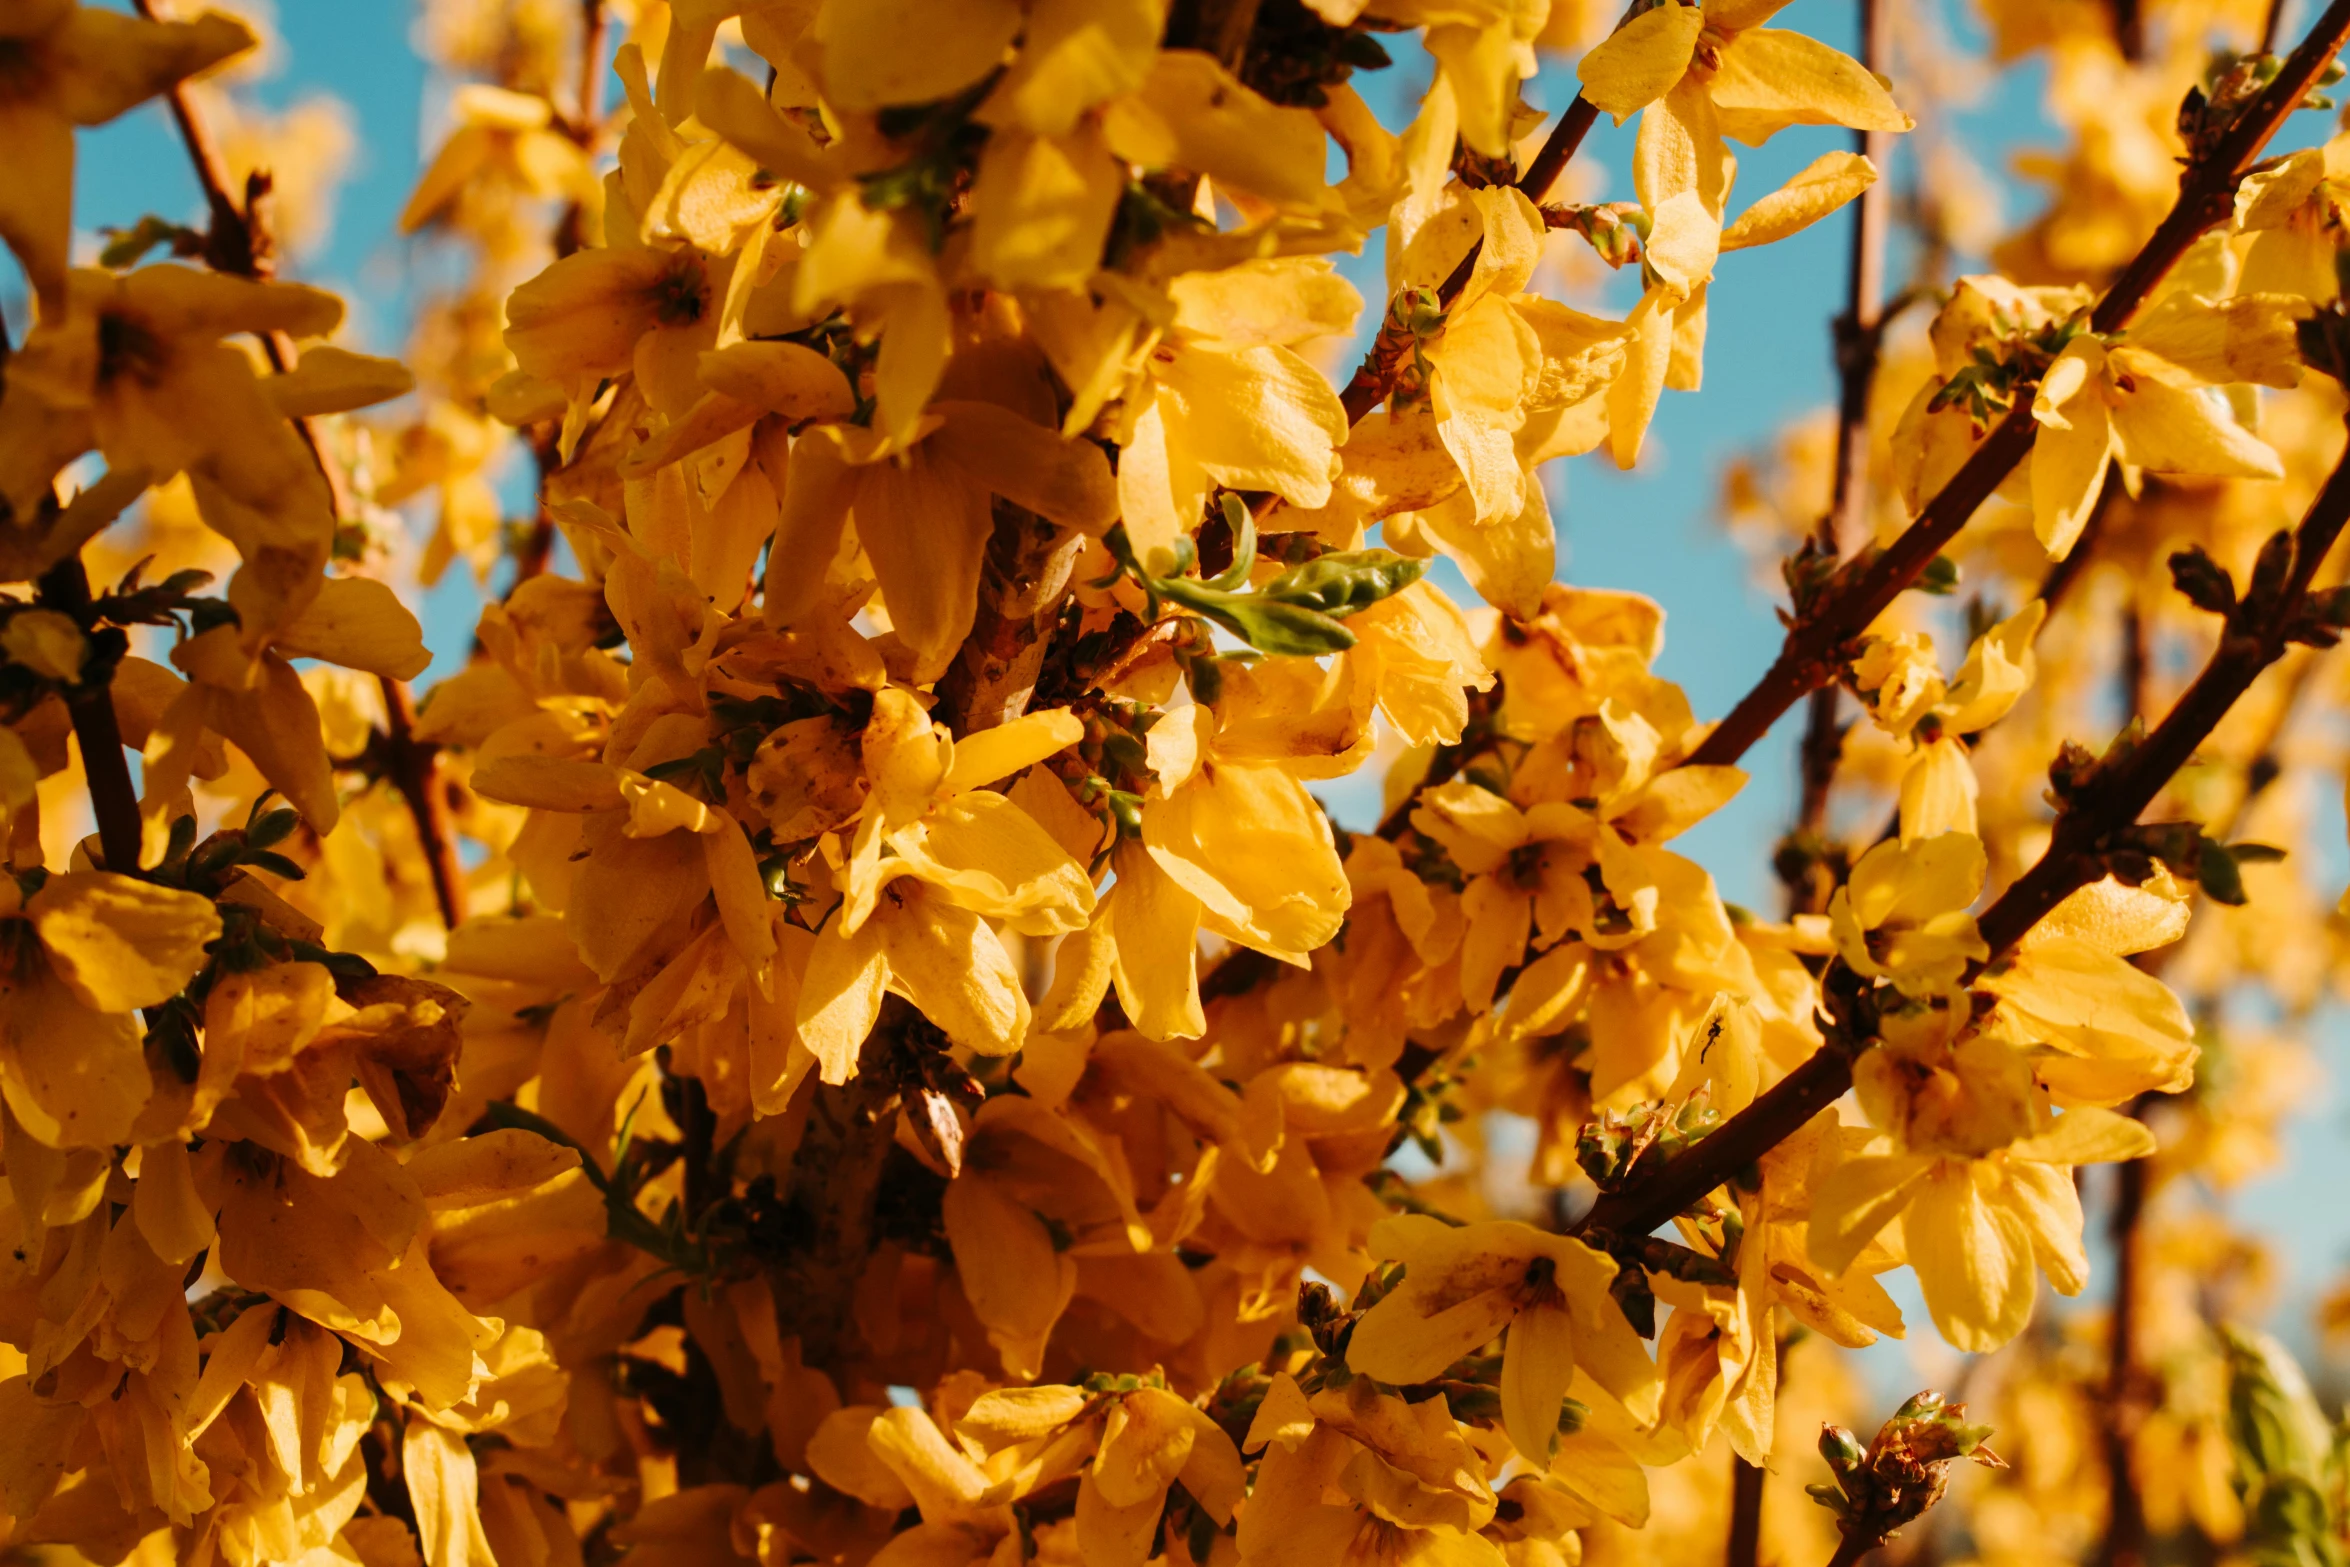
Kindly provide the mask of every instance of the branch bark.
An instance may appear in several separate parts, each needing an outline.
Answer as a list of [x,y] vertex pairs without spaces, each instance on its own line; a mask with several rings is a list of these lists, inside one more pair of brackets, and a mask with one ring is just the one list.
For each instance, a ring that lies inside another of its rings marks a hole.
[[[439,913],[452,930],[465,914],[464,883],[450,828],[436,747],[414,738],[413,701],[404,682],[389,676],[378,676],[388,724],[384,753],[391,781],[408,806],[426,854]],[[176,85],[165,95],[211,216],[205,255],[213,269],[256,279],[274,275],[272,238],[256,204],[269,187],[263,174],[249,178],[243,203],[233,196],[218,152],[184,85]],[[296,416],[292,421],[327,483],[336,522],[352,512],[346,477],[325,451],[310,420]],[[283,333],[260,334],[264,355],[273,370],[282,374],[295,360],[291,343]],[[154,0],[133,0],[138,14],[150,20],[159,19]]]
[[[1793,704],[1835,678],[1852,644],[1959,534],[1980,506],[2030,451],[2037,431],[2029,399],[2020,388],[2014,406],[1897,541],[1792,628],[1771,667],[1686,761],[1698,765],[1733,765]],[[2241,112],[2208,152],[2188,165],[2175,206],[2093,309],[2089,325],[2099,335],[2119,332],[2198,237],[2230,216],[2236,186],[2260,151],[2350,37],[2350,0],[2335,0],[2261,94]]]

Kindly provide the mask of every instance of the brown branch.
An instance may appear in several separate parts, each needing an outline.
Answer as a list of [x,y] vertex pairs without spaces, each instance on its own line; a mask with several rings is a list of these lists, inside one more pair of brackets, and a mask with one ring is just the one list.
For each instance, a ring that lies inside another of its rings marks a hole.
[[[2114,1294],[2109,1327],[2108,1363],[2102,1424],[2108,1472],[2109,1515],[2100,1560],[2107,1567],[2136,1567],[2145,1560],[2147,1522],[2132,1466],[2132,1454],[2139,1429],[2150,1410],[2146,1374],[2137,1366],[2137,1328],[2139,1281],[2143,1271],[2145,1240],[2142,1223],[2148,1191],[2148,1161],[2134,1158],[2115,1165],[2115,1196],[2108,1231],[2114,1254]],[[2140,1094],[2127,1113],[2142,1120],[2152,1095]]]
[[[1412,347],[1412,334],[1390,319],[1383,324],[1369,351],[1340,396],[1350,424],[1357,424],[1388,398]],[[1515,185],[1539,206],[1595,123],[1598,110],[1579,94],[1572,102]],[[1439,306],[1448,309],[1466,287],[1482,249],[1482,238],[1475,241],[1437,290]]]
[[576,118],[571,128],[572,138],[584,148],[591,147],[602,117],[601,108],[607,16],[604,0],[581,0],[581,47],[575,93]]
[[940,702],[936,717],[958,736],[999,726],[1025,714],[1032,699],[1084,540],[1081,534],[999,500],[992,534],[983,560],[976,620],[939,688]]
[[[1819,523],[1816,545],[1830,560],[1840,555],[1845,541],[1859,534],[1866,494],[1869,407],[1880,357],[1886,316],[1882,302],[1888,206],[1882,178],[1860,194],[1855,205],[1849,256],[1846,307],[1834,324],[1834,352],[1839,381],[1838,414],[1829,504]],[[1799,800],[1796,831],[1807,842],[1817,841],[1825,825],[1834,777],[1842,752],[1841,688],[1831,681],[1812,692],[1799,754]],[[1876,72],[1881,51],[1879,0],[1858,0],[1859,63]],[[1816,912],[1825,879],[1810,873],[1811,858],[1806,854],[1804,874],[1788,884],[1789,913]],[[1856,132],[1857,150],[1881,170],[1891,138],[1883,131]]]
[[[111,691],[111,670],[104,680],[79,680],[63,688],[62,694],[79,747],[106,870],[138,876],[141,866],[142,825]],[[92,594],[86,570],[77,551],[50,569],[37,583],[39,603],[71,616],[86,634],[92,627]]]
[[2146,47],[2144,14],[2140,0],[2113,0],[2114,27],[2116,46],[2125,61],[2134,65],[2143,62]]
[[[2031,448],[2037,429],[2026,392],[2020,388],[2014,406],[1900,538],[1794,625],[1770,668],[1687,760],[1698,765],[1732,765],[1795,703],[1836,676],[1854,642],[1948,545]],[[2262,92],[2183,173],[2179,200],[2090,314],[2089,330],[2107,335],[2121,330],[2194,241],[2230,215],[2237,184],[2261,150],[2350,36],[2350,0],[2334,0],[2317,24]]]
[[1758,1567],[1761,1536],[1761,1519],[1766,1471],[1733,1453],[1732,1470],[1731,1510],[1725,1555],[1725,1567]]
[[[2292,565],[2273,609],[2236,617],[2202,672],[2164,718],[2135,748],[2112,758],[2074,791],[2055,824],[2047,853],[2001,895],[1977,922],[1994,963],[2068,895],[2103,871],[2098,849],[2114,834],[2131,826],[2264,670],[2281,656],[2295,612],[2303,608],[2319,566],[2350,518],[2350,454],[2345,454],[2320,491],[2295,536]],[[1829,1030],[1821,1048],[1741,1112],[1650,1176],[1600,1198],[1576,1229],[1643,1236],[1747,1168],[1850,1089],[1853,1060],[1868,1042],[1840,1023]]]
[[402,798],[417,829],[438,909],[450,930],[465,918],[466,896],[465,880],[450,810],[449,787],[438,766],[438,746],[415,737],[413,700],[405,682],[383,676],[378,680],[386,708],[387,725],[380,748],[385,775]]
[[2262,54],[2273,54],[2280,31],[2287,0],[2269,0],[2263,19],[2263,23],[2258,45],[2258,52]]
[[1854,1567],[1882,1542],[1867,1539],[1865,1535],[1849,1533],[1839,1534],[1838,1544],[1826,1567]]
[[[210,213],[205,258],[215,270],[260,280],[274,276],[273,245],[258,203],[270,188],[266,173],[249,176],[242,204],[231,194],[224,165],[184,85],[174,85],[165,96]],[[413,702],[403,681],[378,676],[386,713],[390,779],[409,807],[430,865],[438,909],[446,925],[452,929],[464,918],[464,890],[449,825],[436,748],[413,737]],[[309,418],[291,419],[328,487],[333,519],[338,522],[352,513],[346,477],[326,453]],[[291,341],[283,333],[259,334],[264,354],[273,371],[283,374],[295,360]],[[147,20],[158,20],[154,0],[133,0],[138,13]]]

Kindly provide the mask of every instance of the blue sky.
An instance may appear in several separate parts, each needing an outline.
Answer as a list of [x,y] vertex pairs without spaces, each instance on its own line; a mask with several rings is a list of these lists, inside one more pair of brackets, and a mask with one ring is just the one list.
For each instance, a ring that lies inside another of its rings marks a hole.
[[[1847,225],[1839,217],[1780,244],[1726,258],[1714,287],[1704,391],[1666,396],[1638,471],[1623,476],[1599,458],[1554,464],[1549,474],[1568,580],[1650,593],[1669,611],[1660,673],[1683,684],[1701,717],[1724,713],[1778,648],[1777,600],[1758,582],[1752,561],[1722,534],[1714,514],[1724,465],[1834,394],[1827,323],[1843,306]],[[397,353],[404,330],[412,253],[394,223],[427,151],[426,71],[410,40],[416,9],[404,0],[280,0],[281,64],[257,90],[274,107],[321,88],[350,104],[361,132],[331,241],[293,269],[349,299],[362,346]],[[147,212],[194,220],[199,204],[183,153],[158,106],[81,137],[76,218],[82,233],[129,224]],[[2350,1213],[2311,1212],[2310,1183],[2350,1178],[2339,1101],[2330,1088],[2298,1125],[2294,1166],[2238,1199],[2242,1214],[2278,1234],[2291,1227],[2300,1243],[2284,1260],[2298,1294],[2326,1280],[2350,1253]],[[1792,802],[1792,720],[1747,758],[1754,781],[1739,799],[1683,840],[1682,847],[1714,871],[1727,897],[1766,910],[1778,902],[1767,859]],[[1958,135],[1987,169],[2003,172],[2014,150],[2057,140],[2039,111],[2040,74],[2030,66],[2001,78],[1980,103],[1958,115]],[[1798,129],[1742,156],[1739,206],[1845,139],[1842,131]],[[427,638],[442,656],[426,683],[461,663],[478,602],[460,571],[426,605]],[[1851,0],[1795,0],[1778,21],[1849,50],[1854,44]],[[1628,196],[1629,132],[1603,123],[1586,144],[1581,160],[1611,172],[1599,200]],[[1373,103],[1385,104],[1424,81],[1424,65],[1400,38],[1393,80],[1359,79]],[[1573,96],[1572,74],[1554,63],[1528,91],[1529,100],[1556,108]],[[2009,220],[2037,210],[2041,193],[2009,182]],[[1380,294],[1375,255],[1350,268],[1372,300]],[[2307,144],[2323,127],[2304,114],[2285,144]],[[20,291],[0,302],[18,334],[26,316]]]

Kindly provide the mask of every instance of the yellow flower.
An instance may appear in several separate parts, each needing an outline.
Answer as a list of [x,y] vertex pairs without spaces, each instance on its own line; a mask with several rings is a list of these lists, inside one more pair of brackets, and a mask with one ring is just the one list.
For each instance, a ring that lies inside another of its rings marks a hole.
[[1343,1392],[1325,1390],[1308,1398],[1287,1373],[1279,1373],[1263,1401],[1242,1447],[1265,1451],[1238,1530],[1239,1561],[1249,1567],[1314,1567],[1338,1561],[1353,1567],[1402,1567],[1413,1563],[1463,1567],[1500,1567],[1506,1558],[1479,1532],[1498,1510],[1482,1455],[1472,1447],[1440,1394],[1413,1404],[1357,1380]]
[[2233,229],[2240,239],[2242,267],[2236,286],[2241,293],[2297,296],[2322,306],[2340,295],[2334,260],[2341,246],[2345,212],[2350,209],[2350,137],[2336,136],[2320,147],[2292,153],[2273,165],[2247,175],[2237,189]]
[[[1724,243],[1725,206],[1736,166],[1723,137],[1757,146],[1792,125],[1842,125],[1864,130],[1907,131],[1914,124],[1870,73],[1851,58],[1801,34],[1762,26],[1786,0],[1711,0],[1702,7],[1669,0],[1633,17],[1583,58],[1576,69],[1585,99],[1618,120],[1642,113],[1633,156],[1634,189],[1649,219],[1642,264],[1651,284],[1625,325],[1631,357],[1610,398],[1612,452],[1619,466],[1631,467],[1658,395],[1670,376],[1693,389],[1703,332],[1705,288]],[[1822,214],[1821,198],[1858,193],[1847,178],[1817,166],[1798,175],[1786,210],[1766,209],[1740,238],[1748,244]]]
[[2155,1147],[2144,1125],[2108,1111],[2079,1108],[2054,1119],[2035,1135],[1979,1159],[1905,1150],[1896,1138],[1881,1139],[1839,1166],[1816,1189],[1808,1239],[1812,1257],[1832,1273],[1842,1271],[1868,1242],[1899,1216],[1907,1253],[1939,1332],[1954,1348],[1985,1353],[2011,1340],[2029,1321],[2041,1271],[2062,1294],[2076,1294],[2088,1278],[2080,1205],[2069,1166],[2142,1157]]
[[2159,979],[2126,960],[2131,955],[2174,943],[2187,929],[2186,892],[2165,872],[2135,888],[2109,878],[2074,892],[2022,939],[2013,957],[1982,976],[1978,987],[1999,999],[2000,1009],[2023,1037],[2045,1044],[2053,1052],[2035,1064],[2039,1080],[2064,1104],[2111,1106],[2145,1092],[2179,1093],[2192,1083],[2198,1050],[2192,1021],[2177,996]]
[[139,1009],[160,1005],[179,993],[206,962],[205,946],[222,932],[219,912],[204,897],[105,871],[77,871],[51,875],[27,898],[15,880],[0,880],[0,940],[7,945],[0,983],[0,1090],[17,1121],[42,1143],[55,1147],[107,1147],[124,1142],[150,1091]]
[[10,177],[0,188],[0,234],[23,266],[47,313],[62,305],[70,237],[76,126],[95,126],[256,44],[255,36],[240,21],[209,11],[187,22],[151,21],[67,0],[31,0],[0,19],[0,137],[10,148]]
[[1836,891],[1828,912],[1839,956],[1859,974],[1890,981],[1907,996],[1922,997],[1955,987],[1970,962],[1990,955],[1968,910],[1981,891],[1987,867],[1982,842],[1971,834],[1952,832],[1910,843],[1892,842],[1876,844],[1855,866],[1848,885]]
[[2293,324],[2309,307],[2293,296],[2243,296],[2216,303],[2182,292],[2168,295],[2113,346],[2085,333],[2072,339],[2047,369],[2031,406],[2040,428],[2033,450],[2030,481],[2035,531],[2053,559],[2063,559],[2081,534],[2113,459],[2149,471],[2227,478],[2281,478],[2285,470],[2275,452],[2242,424],[2218,387],[2241,381],[2288,388],[2300,379]]
[[1169,285],[1175,306],[1171,323],[1143,352],[1140,376],[1126,394],[1126,428],[1117,475],[1118,509],[1137,557],[1150,569],[1162,570],[1175,540],[1195,530],[1215,489],[1270,491],[1291,505],[1314,509],[1329,503],[1339,448],[1349,437],[1345,410],[1326,378],[1295,350],[1305,340],[1351,330],[1361,297],[1325,260],[1285,259],[1250,262],[1213,273],[1186,274]]
[[865,771],[871,787],[841,879],[843,902],[816,942],[803,983],[798,1023],[828,1082],[846,1082],[887,990],[902,993],[959,1043],[994,1055],[1016,1050],[1029,1025],[1029,1008],[1008,954],[985,919],[1040,937],[1079,929],[1093,912],[1093,888],[1082,867],[1019,807],[987,788],[1067,747],[1082,728],[1066,710],[1035,713],[955,743],[904,692],[880,692],[864,740]]
[[994,529],[991,495],[1090,535],[1104,533],[1116,514],[1114,483],[1104,453],[1089,442],[1069,440],[992,402],[944,401],[924,412],[903,441],[845,424],[818,424],[801,437],[793,451],[769,566],[765,614],[769,625],[795,627],[818,611],[825,584],[823,565],[839,552],[845,528],[851,526],[879,585],[892,628],[912,656],[914,680],[927,683],[943,673],[973,625],[984,552]]
[[1079,1487],[1076,1506],[1077,1541],[1085,1562],[1110,1567],[1140,1567],[1152,1556],[1168,1492],[1178,1481],[1216,1525],[1228,1523],[1245,1490],[1240,1456],[1231,1439],[1206,1413],[1162,1388],[1146,1386],[1112,1400],[1096,1456]]
[[1511,1220],[1452,1226],[1430,1217],[1399,1214],[1374,1225],[1369,1244],[1374,1257],[1404,1264],[1402,1282],[1364,1313],[1348,1341],[1347,1364],[1360,1374],[1400,1387],[1433,1380],[1454,1362],[1506,1334],[1501,1384],[1504,1424],[1521,1454],[1537,1465],[1549,1464],[1562,1405],[1579,1367],[1642,1419],[1654,1415],[1659,1394],[1656,1369],[1608,1289],[1618,1270],[1611,1259],[1571,1238],[1551,1235]]
[[400,228],[408,234],[445,217],[462,201],[479,198],[482,183],[508,187],[532,198],[564,197],[585,203],[596,197],[597,186],[588,157],[579,144],[553,125],[553,108],[546,98],[470,81],[457,87],[451,106],[457,125],[420,177],[399,217]]
[[1978,784],[1961,737],[1981,731],[2005,716],[2037,677],[2033,644],[2046,613],[2045,601],[2035,600],[1976,639],[1952,686],[1945,687],[1934,660],[1931,637],[1911,633],[1870,638],[1851,668],[1851,679],[1878,726],[1915,747],[1899,781],[1899,837],[1904,844],[1947,833],[1976,833]]
[[114,469],[142,471],[152,483],[189,471],[205,523],[234,542],[250,568],[266,560],[278,578],[325,564],[334,522],[323,477],[245,352],[222,340],[233,333],[279,331],[311,337],[333,330],[343,311],[334,296],[296,285],[258,282],[163,264],[120,275],[78,270],[66,280],[58,309],[48,312],[7,364],[0,442],[0,486],[18,518],[30,518],[58,468],[94,447]]

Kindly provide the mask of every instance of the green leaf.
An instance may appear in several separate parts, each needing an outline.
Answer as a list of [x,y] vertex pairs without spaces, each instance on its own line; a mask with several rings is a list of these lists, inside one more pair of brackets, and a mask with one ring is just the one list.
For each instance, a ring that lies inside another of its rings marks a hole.
[[1328,554],[1290,569],[1259,589],[1260,596],[1340,618],[1356,613],[1411,585],[1423,575],[1426,563],[1382,548]]
[[1357,637],[1338,620],[1313,609],[1252,595],[1234,599],[1221,613],[1202,611],[1262,652],[1277,655],[1313,657],[1342,651],[1355,645]]
[[1231,565],[1205,585],[1219,590],[1230,591],[1244,588],[1255,563],[1257,544],[1254,516],[1237,495],[1227,491],[1222,495],[1222,510],[1233,539]]
[[2199,882],[2204,893],[2216,902],[2230,906],[2242,906],[2246,899],[2236,859],[2226,847],[2208,839],[2201,841],[2197,868]]

